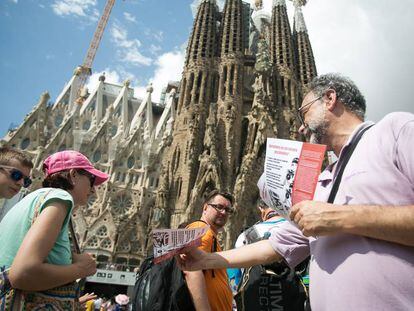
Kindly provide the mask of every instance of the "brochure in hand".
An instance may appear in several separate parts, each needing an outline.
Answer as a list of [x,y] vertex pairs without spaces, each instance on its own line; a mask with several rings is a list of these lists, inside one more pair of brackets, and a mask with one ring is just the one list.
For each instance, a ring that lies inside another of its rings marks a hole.
[[313,198],[324,157],[326,150],[326,146],[322,145],[274,138],[268,138],[267,143],[265,165],[265,171],[259,180],[258,185],[261,197],[265,202],[269,206],[276,210],[280,215],[288,219],[291,206],[303,200],[312,200]]
[[153,229],[153,241],[154,263],[159,263],[174,256],[176,254],[180,253],[185,252],[186,249],[193,247],[197,247],[201,245],[201,238],[208,230],[210,226],[206,226],[201,228],[181,229]]

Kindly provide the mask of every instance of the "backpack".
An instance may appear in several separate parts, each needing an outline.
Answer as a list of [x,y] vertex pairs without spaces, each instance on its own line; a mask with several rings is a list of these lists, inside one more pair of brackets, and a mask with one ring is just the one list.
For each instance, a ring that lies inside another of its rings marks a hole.
[[[235,299],[238,311],[261,311],[274,310],[303,311],[305,302],[307,298],[307,291],[301,279],[301,274],[305,272],[308,266],[309,258],[293,269],[292,269],[284,263],[275,263],[268,265],[257,265],[244,270]],[[245,231],[246,240],[248,244],[267,238],[260,237],[254,227]]]
[[145,259],[140,268],[134,288],[132,303],[132,310],[141,311],[195,311],[191,296],[186,283],[183,273],[177,265],[174,257],[155,265],[153,261],[154,256],[150,256]]
[[[135,283],[132,301],[132,310],[139,311],[195,311],[195,309],[190,292],[189,292],[185,278],[182,271],[178,266],[174,257],[157,264],[153,262],[154,256],[152,255],[145,259],[141,266]],[[212,252],[217,250],[217,242],[214,240]],[[214,278],[214,269],[211,272]],[[202,220],[197,220],[204,223]]]

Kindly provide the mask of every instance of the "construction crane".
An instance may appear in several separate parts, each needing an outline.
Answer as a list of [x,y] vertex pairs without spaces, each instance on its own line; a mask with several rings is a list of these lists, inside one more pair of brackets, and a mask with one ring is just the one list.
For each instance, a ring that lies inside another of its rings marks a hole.
[[96,29],[92,40],[89,47],[85,58],[82,65],[78,67],[79,73],[79,82],[78,86],[76,103],[82,104],[85,98],[84,98],[86,94],[82,94],[86,81],[92,72],[92,64],[94,59],[102,37],[103,33],[108,21],[110,14],[115,3],[115,0],[108,0],[106,3],[102,16],[101,16]]

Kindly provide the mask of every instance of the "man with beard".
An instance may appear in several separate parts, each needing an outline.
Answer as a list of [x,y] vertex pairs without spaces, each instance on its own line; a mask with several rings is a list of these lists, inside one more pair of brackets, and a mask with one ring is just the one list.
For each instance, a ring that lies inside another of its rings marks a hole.
[[[228,281],[227,273],[225,269],[213,269],[215,270],[185,271],[185,278],[195,306],[197,311],[203,310],[220,311],[228,311],[232,310],[232,293]],[[201,220],[194,222],[186,227],[191,228],[203,227],[209,225],[209,229],[202,239],[202,244],[199,249],[209,252],[222,251],[217,239],[217,235],[227,223],[228,218],[234,211],[232,206],[233,202],[233,198],[230,194],[212,190],[207,196],[203,205]]]
[[[187,269],[234,267],[243,267],[283,260],[293,267],[310,255],[310,297],[312,310],[410,310],[414,304],[412,281],[414,277],[414,153],[412,148],[414,141],[414,114],[400,112],[389,114],[376,124],[364,122],[365,108],[364,97],[352,81],[338,74],[327,74],[316,78],[309,84],[309,89],[298,112],[302,123],[299,130],[310,142],[324,144],[339,157],[338,161],[325,169],[320,176],[316,193],[313,201],[302,201],[291,208],[290,217],[295,226],[287,222],[272,232],[269,239],[240,248],[215,254],[206,254],[196,250],[180,256],[181,265]],[[332,204],[326,203],[341,167],[345,167],[340,184]],[[346,166],[343,161],[352,146],[356,146]],[[363,132],[362,138],[356,143]]]

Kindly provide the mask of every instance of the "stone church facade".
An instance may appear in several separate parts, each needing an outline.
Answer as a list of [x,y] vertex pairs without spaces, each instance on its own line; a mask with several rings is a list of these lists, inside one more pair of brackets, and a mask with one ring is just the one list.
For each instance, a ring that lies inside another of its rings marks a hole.
[[45,93],[20,126],[9,132],[0,143],[22,149],[34,159],[35,165],[33,172],[34,182],[30,190],[40,187],[42,178],[41,161],[50,154],[59,150],[76,149],[87,155],[98,168],[111,176],[109,182],[97,188],[87,207],[77,209],[73,215],[77,236],[83,249],[95,255],[100,264],[113,263],[135,267],[146,257],[152,228],[177,227],[179,223],[200,217],[203,195],[215,187],[233,193],[235,197],[236,214],[231,217],[222,238],[228,248],[243,227],[255,221],[255,204],[258,198],[256,183],[263,170],[266,138],[273,137],[296,139],[297,123],[294,113],[300,104],[306,85],[316,74],[315,61],[301,9],[306,0],[294,0],[295,12],[292,31],[289,22],[285,0],[274,0],[271,16],[263,10],[261,1],[257,1],[253,7],[240,0],[227,0],[221,13],[215,0],[200,0],[188,44],[181,82],[172,82],[167,85],[159,101],[155,102],[151,97],[152,86],[148,87],[146,96],[142,99],[136,98],[128,80],[122,85],[107,84],[104,76],[100,77],[98,86],[86,95],[82,105],[76,104],[80,73],[76,71],[54,103],[49,103],[49,95]]
[[182,222],[200,217],[203,195],[215,188],[234,193],[236,214],[231,217],[223,236],[223,241],[229,248],[243,227],[257,220],[256,203],[258,198],[257,181],[263,171],[266,137],[296,139],[297,123],[295,112],[301,102],[306,85],[316,74],[316,67],[301,8],[305,1],[294,1],[295,13],[293,32],[291,31],[285,0],[274,0],[271,16],[262,8],[262,1],[257,1],[251,12],[250,6],[239,0],[226,0],[223,12],[218,12],[215,1],[203,0],[199,6],[189,41],[174,126],[170,145],[166,147],[162,159],[162,168],[155,206],[162,218],[152,219],[152,227],[177,226]]

